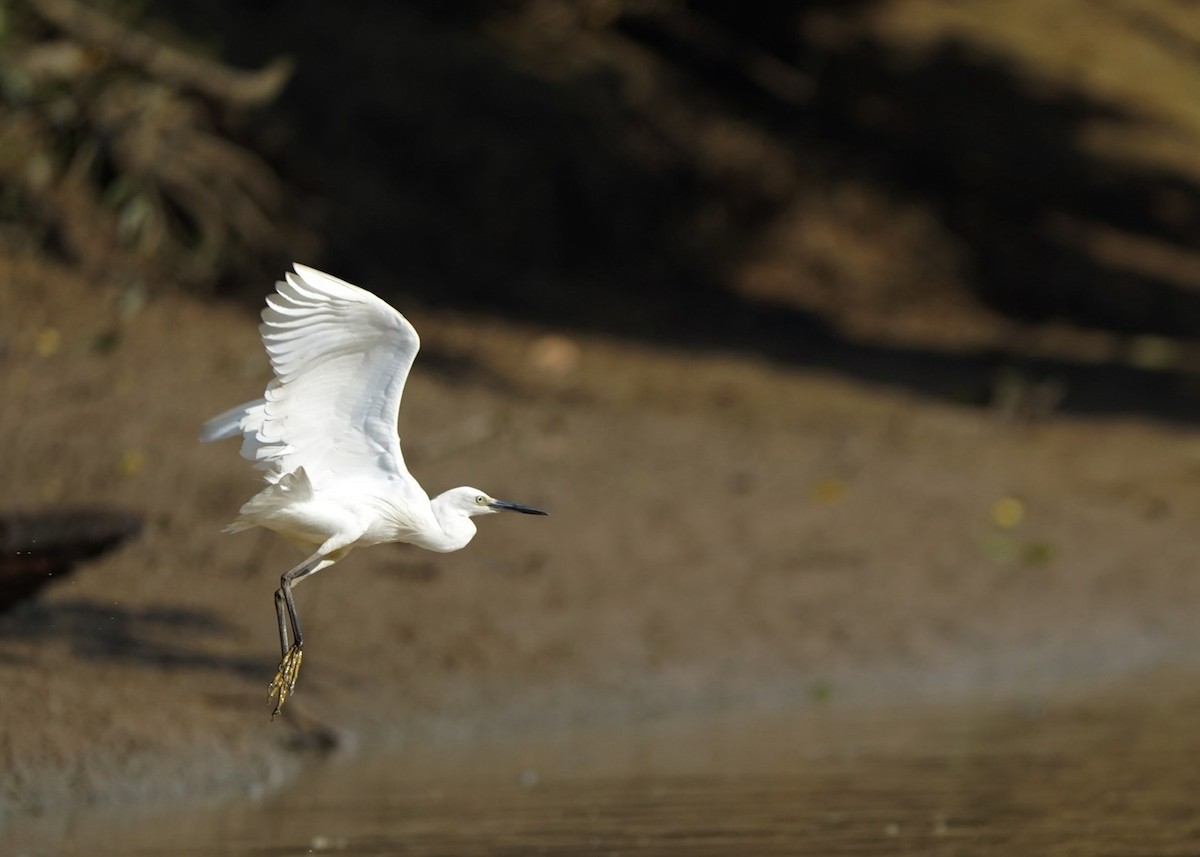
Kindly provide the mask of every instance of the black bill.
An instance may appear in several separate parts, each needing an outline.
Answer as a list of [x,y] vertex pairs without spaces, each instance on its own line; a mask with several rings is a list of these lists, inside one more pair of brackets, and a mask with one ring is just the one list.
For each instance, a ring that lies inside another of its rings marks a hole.
[[494,499],[488,504],[490,508],[497,510],[513,511],[525,514],[536,515],[548,515],[548,512],[532,507],[506,501]]

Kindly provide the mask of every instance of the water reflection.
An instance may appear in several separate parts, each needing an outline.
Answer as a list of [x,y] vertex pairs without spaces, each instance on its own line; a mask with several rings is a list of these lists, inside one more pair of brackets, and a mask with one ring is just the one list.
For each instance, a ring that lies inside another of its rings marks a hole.
[[768,715],[695,719],[479,745],[424,745],[380,759],[328,764],[311,769],[302,782],[262,801],[201,812],[91,815],[24,826],[27,854],[218,855],[282,855],[322,853],[353,855],[730,855],[1012,854],[1017,849],[1039,854],[1140,855],[1200,852],[1200,735],[1194,725],[1200,705],[1197,676],[1162,675],[1075,699],[1011,701],[955,707],[853,711],[830,708]]

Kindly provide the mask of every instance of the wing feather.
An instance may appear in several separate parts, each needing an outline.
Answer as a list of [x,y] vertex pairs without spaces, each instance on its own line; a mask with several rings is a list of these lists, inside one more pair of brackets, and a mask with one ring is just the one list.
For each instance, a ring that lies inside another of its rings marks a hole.
[[[298,263],[267,300],[259,330],[274,374],[263,399],[241,407],[243,415],[237,425],[243,435],[242,455],[265,471],[271,483],[303,466],[316,489],[332,477],[340,480],[394,478],[419,489],[405,467],[397,432],[397,418],[405,383],[420,344],[417,332],[402,315],[372,293]],[[209,435],[215,438],[235,433],[228,428],[236,409],[212,420]]]

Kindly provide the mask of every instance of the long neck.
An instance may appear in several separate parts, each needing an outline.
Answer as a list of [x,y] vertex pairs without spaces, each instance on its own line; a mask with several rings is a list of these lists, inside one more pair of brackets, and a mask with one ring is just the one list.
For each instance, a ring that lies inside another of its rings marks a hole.
[[428,533],[422,540],[422,546],[434,551],[449,552],[458,550],[466,546],[477,532],[476,526],[470,518],[448,504],[446,494],[433,498],[431,505],[434,517],[439,525],[441,532]]

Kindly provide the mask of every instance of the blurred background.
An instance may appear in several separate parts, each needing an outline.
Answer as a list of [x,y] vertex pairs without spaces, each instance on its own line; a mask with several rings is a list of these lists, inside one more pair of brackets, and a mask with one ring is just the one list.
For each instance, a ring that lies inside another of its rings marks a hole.
[[[128,277],[253,296],[292,257],[315,258],[354,281],[383,282],[426,305],[467,309],[644,339],[729,348],[809,363],[825,358],[922,387],[981,358],[1047,365],[1034,371],[1085,375],[1063,399],[1127,410],[1122,394],[1144,383],[1087,383],[1087,368],[1106,363],[1156,369],[1194,367],[1189,342],[1200,324],[1196,301],[1196,20],[1187,4],[1106,2],[1031,4],[908,2],[764,3],[752,10],[704,2],[363,3],[347,14],[321,4],[237,3],[112,3],[100,7],[117,20],[89,18],[90,5],[51,1],[12,4],[6,15],[6,238],[93,273],[118,264]],[[831,341],[859,345],[828,356]]]
[[[5,485],[0,564],[0,713],[0,798],[12,809],[160,798],[166,778],[179,795],[279,782],[321,749],[350,739],[393,747],[428,736],[553,729],[702,712],[1014,695],[1048,704],[1067,688],[1196,663],[1199,584],[1193,570],[1200,491],[1200,11],[1181,0],[873,0],[740,4],[677,0],[423,2],[5,0],[0,7],[0,484]],[[432,494],[462,482],[552,511],[547,521],[488,521],[468,551],[442,558],[401,547],[367,551],[298,592],[311,644],[293,718],[270,726],[265,688],[275,666],[271,592],[293,555],[268,535],[218,536],[256,481],[233,447],[199,447],[194,434],[205,417],[258,394],[269,375],[254,325],[265,293],[294,259],[376,291],[413,320],[425,340],[400,421],[408,465]]]

